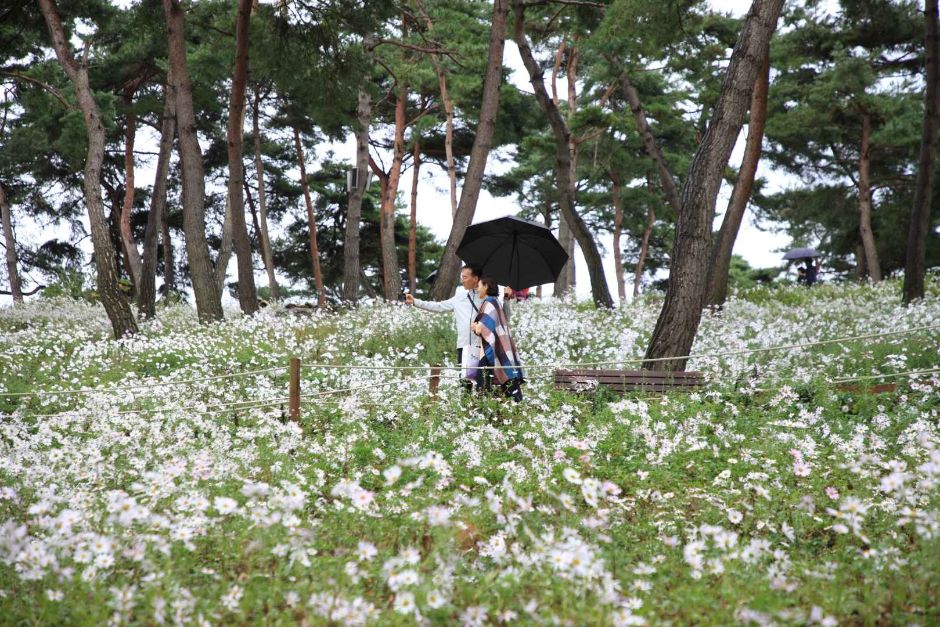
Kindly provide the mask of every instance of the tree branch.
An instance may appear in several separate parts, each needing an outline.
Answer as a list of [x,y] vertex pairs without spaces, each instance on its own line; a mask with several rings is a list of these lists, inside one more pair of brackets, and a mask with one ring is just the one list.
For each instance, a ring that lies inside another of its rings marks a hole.
[[40,87],[55,97],[68,110],[77,110],[76,106],[69,103],[57,88],[42,81],[16,71],[10,70],[0,70],[0,73],[20,80],[34,84]]

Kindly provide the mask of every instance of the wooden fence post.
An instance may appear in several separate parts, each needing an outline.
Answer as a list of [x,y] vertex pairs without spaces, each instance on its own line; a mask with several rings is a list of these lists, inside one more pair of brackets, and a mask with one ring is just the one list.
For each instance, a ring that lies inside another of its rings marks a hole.
[[300,359],[295,357],[291,357],[289,368],[289,416],[292,421],[299,422],[300,412]]
[[429,383],[429,396],[436,396],[440,382],[441,368],[440,366],[432,366],[431,369]]

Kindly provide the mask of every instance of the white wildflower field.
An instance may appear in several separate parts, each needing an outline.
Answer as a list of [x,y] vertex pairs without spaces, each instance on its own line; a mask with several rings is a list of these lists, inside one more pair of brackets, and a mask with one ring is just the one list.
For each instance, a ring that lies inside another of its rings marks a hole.
[[[528,376],[522,404],[468,395],[448,370],[435,397],[428,394],[430,364],[453,364],[453,318],[384,303],[305,316],[274,306],[249,319],[231,311],[225,323],[200,326],[189,306],[164,307],[134,338],[114,341],[100,305],[48,298],[0,311],[0,624],[382,624],[786,624],[939,624],[940,612],[940,303],[934,279],[932,295],[914,307],[901,306],[898,283],[762,289],[736,294],[721,312],[705,313],[688,368],[704,372],[707,384],[697,392],[616,396],[604,388],[575,394],[551,389],[555,366],[641,358],[663,301],[654,295],[608,312],[578,303],[526,302],[516,307],[511,322]],[[301,421],[287,419],[288,360],[301,358]],[[935,371],[883,380],[860,376]],[[895,390],[875,393],[869,385],[897,382]]]

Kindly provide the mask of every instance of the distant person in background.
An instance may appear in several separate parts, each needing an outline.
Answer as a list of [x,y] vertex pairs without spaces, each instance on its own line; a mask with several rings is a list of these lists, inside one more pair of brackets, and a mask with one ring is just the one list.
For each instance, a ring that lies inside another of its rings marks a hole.
[[481,340],[480,359],[480,373],[477,378],[477,385],[484,389],[489,388],[493,379],[505,395],[517,402],[522,400],[521,385],[524,377],[518,353],[510,333],[507,318],[497,299],[499,292],[498,283],[491,277],[482,277],[479,282],[478,295],[483,301],[471,329]]
[[520,290],[515,290],[508,286],[504,288],[504,303],[513,300],[520,302],[524,301],[530,298],[530,291],[528,287]]
[[804,266],[798,267],[798,274],[797,283],[809,286],[815,284],[818,280],[818,272],[822,262],[818,259],[814,262],[813,258],[806,258],[804,262]]

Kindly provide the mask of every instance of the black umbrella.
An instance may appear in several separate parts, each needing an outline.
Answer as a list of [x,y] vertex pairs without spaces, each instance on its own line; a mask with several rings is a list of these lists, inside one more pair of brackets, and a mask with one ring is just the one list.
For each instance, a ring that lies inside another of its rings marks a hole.
[[555,281],[568,259],[568,254],[548,228],[538,223],[511,216],[500,218],[468,226],[457,252],[458,256],[468,264],[478,266],[484,275],[492,276],[498,283],[509,286],[516,290]]
[[796,248],[789,251],[783,257],[784,260],[796,260],[808,258],[812,258],[820,256],[815,248],[809,247],[807,248]]

